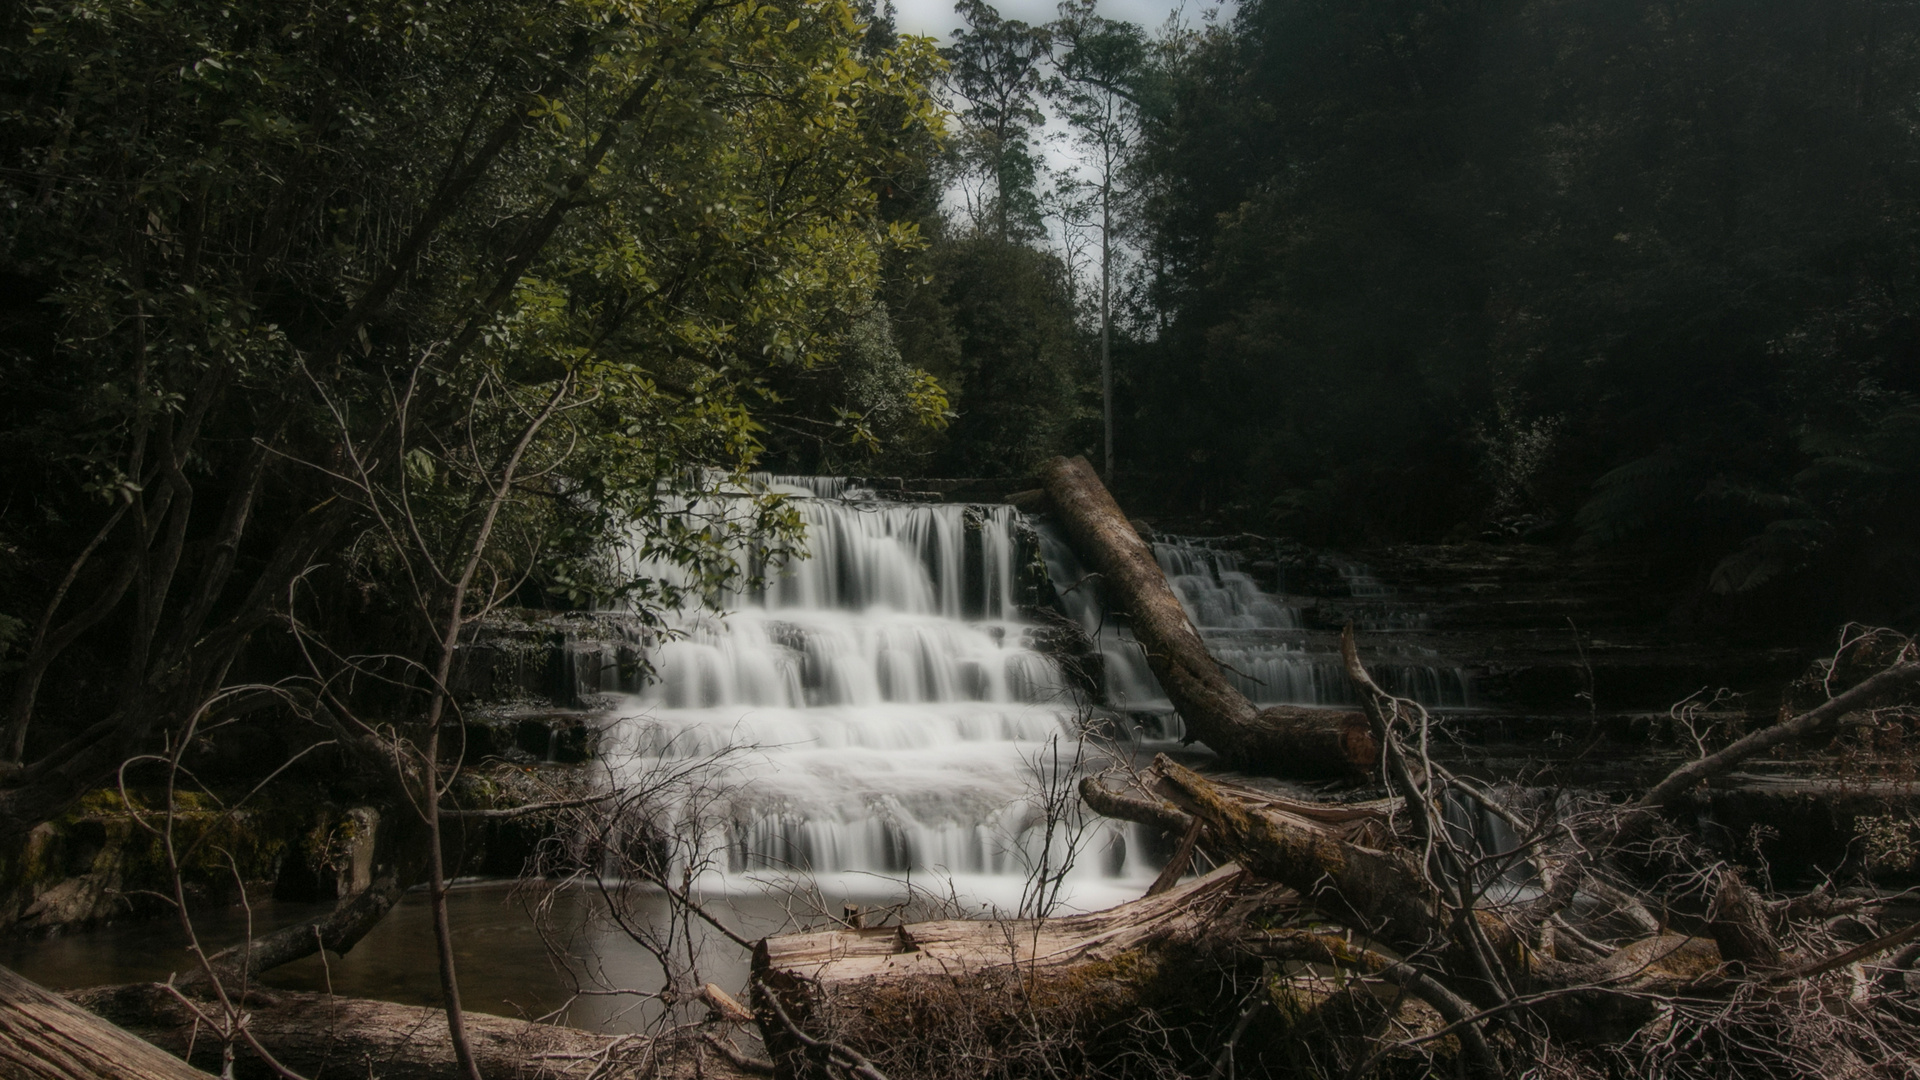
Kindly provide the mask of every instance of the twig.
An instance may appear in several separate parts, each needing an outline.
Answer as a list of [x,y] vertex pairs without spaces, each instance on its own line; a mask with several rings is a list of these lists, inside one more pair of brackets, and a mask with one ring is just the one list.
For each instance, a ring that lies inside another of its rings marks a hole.
[[[833,1064],[864,1080],[887,1080],[886,1076],[863,1055],[841,1043],[817,1038],[808,1034],[797,1025],[783,1007],[776,992],[763,979],[755,978],[755,984],[763,991],[765,999],[787,1033],[806,1049],[824,1052]],[[831,1060],[836,1056],[843,1060]]]
[[772,1062],[752,1057],[743,1053],[729,1042],[720,1038],[712,1033],[703,1033],[702,1037],[703,1041],[736,1067],[744,1071],[760,1075],[772,1075],[776,1070]]
[[1804,964],[1775,974],[1766,981],[1775,984],[1813,977],[1841,968],[1883,951],[1899,946],[1920,936],[1920,922],[1915,922],[1902,929],[1885,935],[1829,958]]

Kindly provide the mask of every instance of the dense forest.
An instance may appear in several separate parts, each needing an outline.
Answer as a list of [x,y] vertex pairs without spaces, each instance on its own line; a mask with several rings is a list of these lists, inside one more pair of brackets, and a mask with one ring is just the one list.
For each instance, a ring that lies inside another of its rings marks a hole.
[[[953,394],[954,426],[885,459],[891,469],[943,475],[1013,475],[1055,451],[1099,453],[1101,281],[1111,278],[1117,484],[1141,504],[1191,520],[1333,544],[1482,539],[1639,550],[1698,592],[1703,617],[1913,620],[1920,594],[1913,548],[1920,351],[1915,308],[1915,9],[1874,0],[1821,3],[1362,3],[1250,0],[1220,19],[1139,29],[1069,4],[1057,24],[1026,27],[972,4],[950,54],[959,137],[935,166],[971,197],[897,206],[932,242],[889,279],[896,342]],[[1064,127],[1071,166],[1050,169],[1039,143]],[[1116,257],[1103,276],[1098,245],[1110,236]]]
[[[174,577],[196,559],[319,512],[281,574],[353,531],[301,493],[352,440],[388,440],[419,475],[433,475],[463,408],[529,408],[554,347],[590,364],[559,396],[569,473],[595,498],[552,520],[521,589],[579,598],[609,587],[582,558],[615,519],[651,504],[657,478],[694,465],[951,476],[1022,476],[1063,450],[1102,457],[1102,354],[1112,371],[1112,482],[1140,507],[1320,544],[1483,539],[1640,550],[1699,593],[1708,616],[1911,621],[1920,592],[1914,559],[1920,335],[1915,293],[1915,11],[1894,3],[1327,3],[1254,0],[1222,17],[1145,28],[1109,21],[1084,1],[1035,26],[963,2],[946,52],[894,32],[888,10],[838,15],[842,69],[814,74],[806,25],[741,28],[696,8],[685,29],[641,42],[617,14],[551,22],[479,65],[519,9],[318,9],[310,15],[20,9],[8,29],[6,600],[0,630],[16,665],[54,632],[35,620],[125,519]],[[657,50],[757,49],[797,74],[672,71],[692,89],[668,93],[659,73],[599,87],[616,42]],[[723,105],[757,79],[812,79],[765,118]],[[403,436],[354,404],[405,393],[422,418]],[[200,630],[232,568],[212,554],[189,623]],[[779,174],[795,216],[738,202]],[[829,130],[808,117],[839,94],[860,102]],[[156,569],[123,561],[107,591],[116,599]],[[163,632],[166,582],[148,580],[151,635]],[[34,691],[18,690],[11,725],[16,754]],[[600,96],[576,108],[550,93],[563,83]],[[360,546],[340,586],[384,557]]]
[[[694,1073],[846,1077],[981,1075],[1236,1075],[1236,1053],[1284,1075],[1702,1075],[1735,1057],[1768,1074],[1892,1075],[1919,1047],[1920,921],[1896,932],[1882,884],[1920,873],[1920,820],[1911,813],[1920,627],[1920,0],[1243,0],[1136,26],[1080,0],[1040,23],[960,0],[944,41],[902,32],[890,0],[45,0],[0,10],[0,919],[75,928],[114,918],[272,898],[325,903],[194,961],[149,1000],[218,1031],[227,1076],[242,1043],[283,1077],[246,1024],[306,1023],[244,989],[290,963],[344,956],[414,892],[425,897],[446,1039],[386,1075],[524,1075],[503,1019],[464,1022],[449,895],[486,837],[522,829],[526,859],[481,872],[585,883],[660,968],[647,1023]],[[1008,820],[1043,830],[1011,931],[966,929],[955,891],[933,951],[821,891],[818,934],[738,933],[700,904],[699,875],[726,861],[807,873],[806,829],[885,847],[885,871],[919,872],[903,820],[992,743],[928,831],[971,853]],[[823,825],[795,801],[726,821],[734,742],[680,746],[618,710],[668,681],[662,655],[688,641],[704,650],[681,698],[773,712],[855,760],[812,788],[867,802]],[[1866,804],[1776,883],[1761,814],[1733,841],[1688,824],[1740,769],[1854,740],[1780,785],[1832,768]],[[1465,718],[1451,749],[1531,724],[1528,749],[1608,746],[1611,789],[1453,772],[1427,750],[1435,712]],[[1145,899],[1051,922],[1076,852],[1066,821],[1156,859]],[[1029,974],[892,991],[887,976],[825,977],[847,955],[928,964],[1005,949]],[[1599,701],[1594,633],[1564,613],[1615,591],[1608,630],[1645,699]],[[1450,581],[1442,550],[1549,570],[1517,601]],[[1428,607],[1400,607],[1360,558],[1426,544]],[[85,1034],[92,1020],[0,972],[0,1074],[24,1003]],[[776,580],[820,553],[862,591],[779,607]],[[752,955],[751,1010],[701,975],[696,932]],[[656,1044],[571,1033],[567,1059],[653,1076]],[[859,787],[892,767],[862,739],[936,759],[903,795]],[[1655,702],[1703,670],[1773,683]],[[617,728],[655,772],[618,773],[595,748]],[[741,596],[766,602],[748,640],[726,624]],[[1427,642],[1497,653],[1470,673]],[[1813,652],[1845,624],[1841,650],[1796,683]],[[1317,787],[1245,787],[1213,766]],[[1171,586],[1213,589],[1214,623]],[[1042,790],[1008,810],[1009,769]],[[376,1008],[354,1037],[405,1027]],[[1545,599],[1578,569],[1586,595]]]
[[1916,396],[1915,279],[1914,8],[1888,3],[1324,3],[1257,0],[1227,25],[1169,39],[1139,157],[1145,304],[1160,331],[1128,352],[1132,462],[1143,472],[1180,474],[1267,527],[1330,539],[1501,536],[1593,545],[1638,543],[1709,573],[1715,592],[1744,593],[1808,567],[1836,597],[1820,613],[1912,619]]

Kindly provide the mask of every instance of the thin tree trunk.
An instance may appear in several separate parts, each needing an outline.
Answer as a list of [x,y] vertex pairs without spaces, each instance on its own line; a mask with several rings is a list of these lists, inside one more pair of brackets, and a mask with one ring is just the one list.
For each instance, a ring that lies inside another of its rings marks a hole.
[[1114,442],[1113,386],[1110,344],[1111,193],[1111,176],[1102,187],[1101,261],[1101,357],[1104,433],[1104,478],[1109,485],[1115,480]]
[[426,722],[428,731],[424,767],[425,806],[424,813],[429,845],[429,886],[440,973],[452,1045],[464,1073],[471,1080],[483,1080],[466,1034],[460,999],[446,901],[446,884],[440,821],[439,743],[441,722],[449,696],[447,688],[463,625],[469,589],[489,547],[492,529],[509,494],[513,491],[517,470],[535,436],[560,405],[572,383],[571,374],[561,380],[541,412],[529,422],[502,467],[501,473],[469,548],[465,564],[450,588],[448,613],[443,628]]

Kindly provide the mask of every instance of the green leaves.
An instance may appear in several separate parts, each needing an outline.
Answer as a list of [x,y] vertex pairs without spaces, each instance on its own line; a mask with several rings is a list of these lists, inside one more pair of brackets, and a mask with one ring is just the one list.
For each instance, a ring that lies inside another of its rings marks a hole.
[[[498,500],[483,576],[503,590],[545,581],[569,604],[625,596],[657,603],[755,570],[755,550],[781,546],[798,520],[769,505],[730,523],[686,524],[684,495],[743,475],[761,453],[773,371],[832,368],[859,313],[872,309],[883,249],[913,245],[912,230],[881,222],[871,177],[914,167],[929,143],[897,132],[937,133],[942,120],[925,83],[939,63],[924,40],[867,55],[853,9],[838,0],[713,5],[699,0],[321,0],[296,6],[261,0],[92,0],[43,6],[0,23],[0,56],[17,91],[0,120],[0,268],[45,301],[1,348],[12,375],[4,474],[13,501],[75,523],[31,556],[63,568],[106,502],[139,503],[199,488],[190,536],[217,533],[222,493],[243,487],[254,447],[269,447],[269,482],[239,547],[257,555],[308,508],[344,498],[360,511],[333,554],[371,597],[399,588],[413,559],[449,566]],[[940,389],[911,368],[900,380],[903,413],[942,415]],[[604,553],[637,529],[648,534],[649,568],[610,568]],[[499,482],[513,454],[522,454],[512,485]],[[552,420],[528,424],[552,400]]]

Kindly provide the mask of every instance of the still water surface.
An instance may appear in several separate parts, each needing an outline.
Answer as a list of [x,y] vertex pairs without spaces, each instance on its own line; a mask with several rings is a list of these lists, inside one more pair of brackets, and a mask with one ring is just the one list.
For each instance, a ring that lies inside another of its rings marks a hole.
[[[483,883],[456,888],[448,899],[463,1002],[471,1010],[512,1017],[556,1017],[575,1026],[617,1032],[640,1030],[654,1012],[632,998],[590,993],[610,986],[653,992],[661,986],[661,969],[648,952],[598,918],[605,906],[581,891],[555,891],[543,935],[528,909],[541,896],[505,883]],[[440,998],[430,912],[423,892],[409,895],[346,956],[312,957],[270,972],[264,980],[269,986],[383,999],[407,1004],[438,1005]],[[159,981],[193,966],[184,932],[173,919],[140,919],[47,939],[0,940],[0,964],[55,990],[138,981]],[[749,940],[797,925],[782,901],[768,895],[716,899],[707,906]],[[744,989],[750,956],[717,933],[703,928],[694,936],[703,979],[734,991]],[[209,951],[245,939],[246,913],[234,911],[199,915],[195,926]],[[331,905],[269,902],[254,907],[255,933],[323,914]],[[643,894],[632,906],[664,921],[668,908],[664,898]]]

